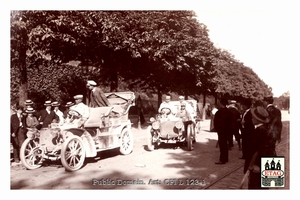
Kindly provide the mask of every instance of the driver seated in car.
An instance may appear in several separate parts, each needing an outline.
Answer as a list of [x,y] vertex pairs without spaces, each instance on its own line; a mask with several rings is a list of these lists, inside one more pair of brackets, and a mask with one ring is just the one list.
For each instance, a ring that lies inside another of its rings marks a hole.
[[[87,105],[85,105],[82,101],[83,97],[84,96],[79,94],[79,95],[74,96],[75,101],[75,105],[71,106],[70,109],[69,114],[72,116],[70,122],[76,123],[78,125],[78,129],[80,127],[82,127],[89,117],[89,109]],[[78,115],[79,113],[79,117]]]
[[175,110],[174,106],[170,103],[171,98],[168,94],[165,98],[165,101],[161,103],[159,109],[158,108],[158,113],[161,113],[164,118],[167,118],[169,114],[173,114],[173,115],[175,114]]

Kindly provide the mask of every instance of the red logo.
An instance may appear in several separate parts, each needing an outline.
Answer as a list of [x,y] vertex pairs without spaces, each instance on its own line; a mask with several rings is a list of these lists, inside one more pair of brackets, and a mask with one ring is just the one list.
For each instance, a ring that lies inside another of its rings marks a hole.
[[272,177],[277,177],[285,175],[283,174],[285,173],[281,170],[266,170],[262,171],[262,173],[263,176]]

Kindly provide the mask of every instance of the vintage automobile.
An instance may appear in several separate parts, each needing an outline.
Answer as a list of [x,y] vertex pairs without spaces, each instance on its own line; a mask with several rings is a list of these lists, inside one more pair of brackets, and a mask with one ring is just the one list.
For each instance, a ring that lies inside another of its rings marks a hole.
[[[150,118],[151,125],[148,128],[148,142],[147,146],[150,151],[158,148],[160,144],[165,143],[181,143],[186,145],[188,150],[191,151],[192,149],[193,142],[196,142],[197,135],[200,131],[200,120],[197,116],[197,102],[194,100],[186,100],[186,102],[190,104],[193,110],[191,114],[192,116],[192,120],[185,120],[172,114],[171,109],[167,108],[163,108],[163,113],[160,113],[155,116]],[[169,101],[175,109],[175,114],[180,108],[180,101]]]
[[133,136],[131,130],[131,122],[128,118],[128,114],[130,107],[134,105],[135,96],[133,92],[116,92],[112,93],[104,93],[112,106],[106,107],[89,108],[90,115],[83,127],[78,128],[78,127],[74,119],[80,120],[80,114],[74,111],[68,112],[71,116],[69,121],[61,125],[52,123],[50,128],[44,128],[38,131],[36,130],[28,131],[27,138],[22,145],[20,152],[20,157],[23,164],[27,169],[34,169],[39,168],[46,159],[54,161],[59,159],[67,171],[75,171],[80,169],[83,165],[86,157],[95,157],[99,151],[101,151],[115,148],[119,148],[121,154],[126,155],[131,153],[133,149]]

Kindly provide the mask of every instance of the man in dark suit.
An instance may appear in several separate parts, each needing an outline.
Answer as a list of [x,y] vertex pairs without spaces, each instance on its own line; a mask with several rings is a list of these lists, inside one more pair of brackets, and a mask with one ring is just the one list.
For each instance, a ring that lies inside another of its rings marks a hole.
[[224,164],[228,162],[228,146],[227,141],[228,132],[230,131],[232,119],[232,115],[228,108],[226,107],[228,103],[227,99],[223,98],[222,98],[219,103],[219,108],[215,115],[214,122],[214,126],[217,132],[218,136],[218,140],[220,152],[220,155],[219,162],[214,163],[216,164]]
[[[267,156],[270,157],[277,156],[274,154],[274,150],[271,143],[271,137],[268,133],[268,127],[269,117],[268,113],[264,107],[259,105],[254,107],[250,110],[252,117],[252,122],[255,128],[253,132],[250,137],[251,144],[249,149],[250,153],[250,157],[245,159],[245,168],[250,170],[248,181],[248,189],[263,189],[261,186],[261,157]],[[271,167],[272,169],[272,162]]]
[[281,115],[281,111],[273,105],[274,100],[272,96],[269,96],[264,98],[264,101],[266,105],[266,109],[269,115],[270,122],[268,124],[268,128],[269,134],[273,135],[272,136],[271,141],[275,152],[275,147],[277,142],[280,143],[281,141],[282,122],[281,120],[282,116]]
[[23,107],[21,106],[17,106],[17,111],[15,114],[11,115],[11,142],[13,146],[13,149],[14,161],[18,163],[19,161],[20,163],[20,154],[19,156],[21,146],[25,139],[25,134],[26,132],[24,126],[24,118],[22,114],[23,110]]
[[230,151],[233,146],[233,136],[234,136],[236,141],[237,141],[239,148],[240,149],[241,149],[241,145],[240,140],[241,136],[239,132],[240,128],[240,123],[241,119],[240,112],[237,107],[237,103],[235,100],[231,100],[229,105],[228,108],[231,112],[232,116],[232,122],[231,131],[229,131],[228,136],[228,147]]
[[46,108],[38,113],[38,119],[40,124],[38,128],[48,128],[49,124],[53,123],[57,123],[59,122],[59,118],[51,108],[51,101],[46,101],[44,105],[46,106]]
[[109,106],[110,104],[101,88],[97,87],[96,88],[97,84],[95,81],[91,80],[90,79],[87,83],[87,86],[90,90],[90,94],[88,106],[91,107],[98,107]]
[[[245,159],[249,160],[250,155],[249,151],[251,143],[250,144],[250,139],[251,135],[254,130],[254,126],[252,122],[252,116],[250,110],[252,105],[252,101],[251,99],[247,99],[242,102],[242,107],[243,111],[240,129],[241,129],[242,145],[242,155],[241,159]],[[244,173],[246,173],[247,169],[245,167],[244,169]]]

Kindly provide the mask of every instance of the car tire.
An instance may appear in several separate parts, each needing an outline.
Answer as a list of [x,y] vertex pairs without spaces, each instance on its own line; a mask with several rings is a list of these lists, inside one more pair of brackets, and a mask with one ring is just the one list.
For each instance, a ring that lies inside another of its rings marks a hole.
[[85,151],[84,144],[82,140],[79,136],[73,135],[69,137],[68,138],[63,144],[61,151],[61,162],[64,167],[65,167],[66,171],[74,171],[78,170],[83,166],[85,159]]

